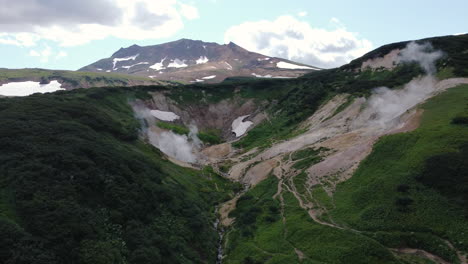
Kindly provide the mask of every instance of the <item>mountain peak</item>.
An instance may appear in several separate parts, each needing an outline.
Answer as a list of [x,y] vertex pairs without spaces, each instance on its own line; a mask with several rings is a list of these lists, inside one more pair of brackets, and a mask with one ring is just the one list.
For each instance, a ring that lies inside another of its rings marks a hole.
[[121,48],[109,58],[101,60],[81,69],[85,71],[106,72],[115,72],[149,77],[160,80],[188,82],[219,82],[229,77],[274,78],[291,78],[298,77],[317,68],[307,66],[282,59],[270,57],[249,51],[232,42],[222,45],[216,43],[182,38],[176,41],[150,46],[139,46],[135,44],[127,48]]

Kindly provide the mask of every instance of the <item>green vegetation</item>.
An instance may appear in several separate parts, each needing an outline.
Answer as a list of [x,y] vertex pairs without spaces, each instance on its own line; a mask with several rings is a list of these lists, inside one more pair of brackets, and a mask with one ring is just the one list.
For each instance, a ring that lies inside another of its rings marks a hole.
[[[236,210],[231,214],[237,217],[234,228],[227,236],[227,258],[224,263],[341,263],[399,263],[388,250],[370,238],[350,231],[342,230],[319,224],[313,221],[304,209],[300,208],[296,198],[289,192],[284,192],[283,197],[285,202],[284,209],[285,222],[283,223],[280,212],[281,206],[278,199],[273,199],[273,195],[276,194],[278,181],[275,177],[270,177],[247,192],[238,202]],[[301,251],[304,255],[304,259],[300,261],[295,249]]]
[[212,145],[219,144],[223,142],[223,141],[221,138],[221,130],[217,129],[209,129],[211,130],[203,131],[199,132],[198,135],[199,139],[205,143]]
[[233,191],[234,186],[216,174],[209,167],[199,171],[179,167],[165,160],[158,150],[138,140],[139,124],[127,102],[129,98],[136,97],[134,88],[107,88],[99,89],[77,90],[25,97],[0,99],[0,178],[0,263],[9,263],[213,263],[216,255],[217,233],[212,227],[214,205],[229,198]]
[[180,135],[188,135],[190,131],[187,127],[180,125],[166,122],[158,121],[156,125],[161,128],[172,131],[173,132]]
[[[466,175],[468,155],[467,144],[468,126],[453,124],[452,120],[461,112],[466,111],[468,96],[468,85],[453,88],[422,105],[425,110],[420,128],[412,132],[387,136],[379,140],[370,156],[362,162],[355,174],[350,180],[338,185],[334,200],[336,208],[330,212],[334,220],[362,231],[383,232],[391,233],[385,236],[402,247],[408,243],[408,239],[417,239],[410,236],[403,239],[399,232],[412,232],[422,234],[428,251],[438,253],[447,260],[456,263],[453,250],[447,248],[440,239],[447,239],[458,249],[468,251],[467,198],[468,183]],[[443,252],[434,249],[438,246],[445,248]]]
[[297,161],[292,167],[295,169],[300,170],[308,168],[315,164],[320,162],[322,159],[320,155],[321,151],[326,151],[329,149],[323,148],[316,149],[310,148],[305,148],[307,149],[300,150],[295,152],[291,154],[291,160],[293,161]]
[[90,86],[125,86],[132,82],[143,83],[161,84],[168,83],[168,82],[155,81],[150,78],[139,76],[122,74],[110,73],[81,72],[77,71],[46,70],[44,69],[17,69],[13,70],[9,69],[0,69],[0,82],[29,80],[33,79],[43,83],[48,83],[53,80],[58,80],[65,84],[75,88],[83,86],[89,87]]
[[[205,143],[211,145],[223,143],[220,135],[221,131],[217,129],[210,129],[210,130],[199,132],[197,135],[200,140]],[[156,125],[161,128],[172,131],[173,132],[180,135],[187,135],[191,132],[190,131],[186,126],[166,122],[158,121]]]

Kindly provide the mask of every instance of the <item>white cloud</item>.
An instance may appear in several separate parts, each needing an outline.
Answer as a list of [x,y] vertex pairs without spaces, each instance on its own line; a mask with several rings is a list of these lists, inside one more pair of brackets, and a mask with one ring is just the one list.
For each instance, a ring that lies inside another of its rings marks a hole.
[[[291,16],[282,16],[273,21],[264,20],[253,22],[248,22],[232,27],[225,32],[225,41],[226,43],[231,41],[249,50],[261,53],[266,55],[279,57],[319,67],[327,68],[336,67],[344,64],[357,57],[361,56],[372,49],[372,42],[361,38],[355,33],[347,31],[344,27],[339,27],[333,30],[328,30],[317,28],[313,28],[309,23],[301,21]],[[339,22],[338,19],[332,22]]]
[[30,50],[29,55],[33,57],[39,57],[40,55],[40,53],[34,50]]
[[37,41],[41,38],[35,34],[27,33],[19,33],[15,34],[5,33],[0,33],[0,44],[4,44],[11,45],[27,47],[35,46]]
[[186,18],[190,20],[198,19],[199,17],[198,9],[196,7],[181,3],[179,4],[180,8],[180,13]]
[[56,60],[69,56],[67,55],[69,54],[64,51],[61,51],[56,55],[55,59],[56,57]]
[[180,0],[115,0],[111,2],[113,7],[119,10],[119,19],[110,23],[94,17],[94,14],[83,14],[83,19],[77,18],[73,20],[65,20],[65,18],[59,21],[49,20],[43,23],[30,24],[20,24],[10,25],[4,32],[0,31],[0,44],[7,44],[21,46],[33,46],[40,40],[50,40],[56,42],[61,46],[72,46],[81,45],[94,40],[98,40],[113,36],[118,38],[136,40],[163,38],[169,37],[176,33],[184,27],[184,19],[191,20],[199,17],[198,10],[195,6],[182,3]]
[[50,57],[54,55],[54,53],[50,47],[49,46],[45,46],[44,49],[40,50],[30,50],[29,52],[29,56],[36,57],[38,57],[42,63],[46,63],[48,62]]
[[305,11],[302,11],[297,14],[299,17],[304,17],[308,15],[309,14]]

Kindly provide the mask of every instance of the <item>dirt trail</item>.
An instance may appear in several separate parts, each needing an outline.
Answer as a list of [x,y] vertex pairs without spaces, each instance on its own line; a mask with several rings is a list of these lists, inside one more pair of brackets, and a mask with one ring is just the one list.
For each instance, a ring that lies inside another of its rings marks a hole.
[[430,260],[436,262],[434,263],[443,264],[451,264],[451,263],[446,261],[438,256],[432,254],[426,251],[420,249],[408,248],[400,248],[394,249],[396,248],[391,248],[389,249],[395,253],[402,254],[407,254],[419,256]]

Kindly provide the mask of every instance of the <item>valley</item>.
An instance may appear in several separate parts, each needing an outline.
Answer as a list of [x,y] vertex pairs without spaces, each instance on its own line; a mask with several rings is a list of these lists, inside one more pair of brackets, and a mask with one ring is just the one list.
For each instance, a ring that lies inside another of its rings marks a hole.
[[[467,263],[468,247],[467,117],[468,105],[467,34],[389,44],[373,51],[339,68],[302,72],[293,78],[206,78],[218,82],[213,84],[191,83],[189,79],[201,77],[178,72],[187,77],[185,85],[172,82],[168,84],[76,89],[22,97],[0,98],[0,175],[0,231],[5,235],[0,241],[0,260],[5,263],[19,263],[33,259],[38,263],[297,263]],[[117,55],[89,67],[115,67],[130,62],[135,70],[149,66],[130,56],[142,47],[135,47],[120,50]],[[209,61],[195,53],[195,66]],[[173,68],[182,68],[186,62],[173,60]],[[160,67],[170,68],[163,60]]]

